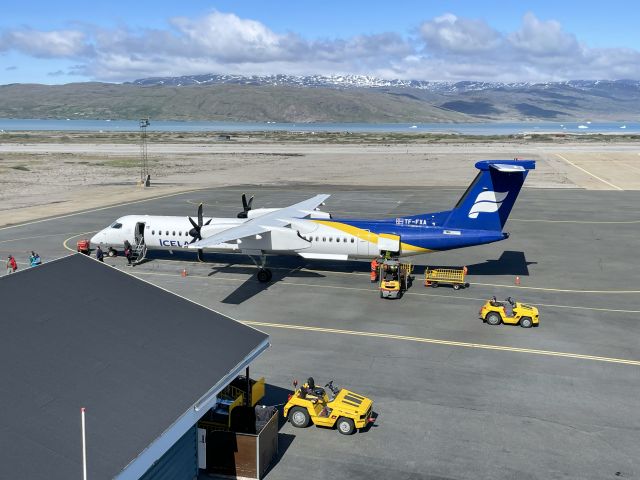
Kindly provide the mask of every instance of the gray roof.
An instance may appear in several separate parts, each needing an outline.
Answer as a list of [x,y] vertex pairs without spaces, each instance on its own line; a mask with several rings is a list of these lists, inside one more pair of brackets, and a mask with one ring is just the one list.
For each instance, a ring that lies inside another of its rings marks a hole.
[[86,407],[89,479],[113,478],[182,415],[216,384],[245,361],[268,347],[268,335],[85,256],[78,254],[0,278],[0,361],[3,373],[0,387],[0,478],[27,478],[31,480],[58,478],[81,478],[81,440],[80,407]]

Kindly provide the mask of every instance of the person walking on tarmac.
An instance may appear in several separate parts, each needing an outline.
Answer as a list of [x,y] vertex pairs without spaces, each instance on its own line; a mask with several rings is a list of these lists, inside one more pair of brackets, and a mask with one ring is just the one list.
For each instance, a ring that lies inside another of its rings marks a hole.
[[124,240],[124,254],[127,259],[127,264],[128,266],[132,266],[131,260],[132,254],[131,244],[130,244],[128,240]]
[[12,255],[8,255],[6,265],[7,271],[7,275],[15,272],[18,268],[17,263],[15,259]]
[[100,246],[97,246],[96,251],[96,259],[101,262],[104,262],[104,254]]
[[33,251],[31,251],[31,254],[29,259],[30,261],[30,266],[33,267],[40,265],[41,265],[42,262],[40,256],[36,253]]

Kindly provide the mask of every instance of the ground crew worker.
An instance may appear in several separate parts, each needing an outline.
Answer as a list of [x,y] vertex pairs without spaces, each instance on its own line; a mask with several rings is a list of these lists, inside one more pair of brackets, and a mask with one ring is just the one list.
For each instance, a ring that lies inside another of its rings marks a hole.
[[371,283],[373,283],[377,281],[378,271],[378,266],[379,266],[377,257],[376,259],[375,257],[371,262],[371,266],[370,279]]
[[17,269],[18,267],[15,258],[11,255],[10,254],[7,258],[6,266],[7,270],[7,274],[9,274],[14,273]]
[[96,259],[101,262],[104,262],[104,258],[103,260],[104,254],[100,246],[97,246],[96,251]]

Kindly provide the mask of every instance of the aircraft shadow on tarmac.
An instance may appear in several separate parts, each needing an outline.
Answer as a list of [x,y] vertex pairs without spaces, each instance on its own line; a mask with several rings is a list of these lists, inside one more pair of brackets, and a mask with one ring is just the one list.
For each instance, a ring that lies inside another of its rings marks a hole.
[[504,251],[497,260],[487,260],[482,263],[467,265],[469,275],[506,275],[529,276],[528,265],[537,265],[537,262],[528,262],[523,251]]

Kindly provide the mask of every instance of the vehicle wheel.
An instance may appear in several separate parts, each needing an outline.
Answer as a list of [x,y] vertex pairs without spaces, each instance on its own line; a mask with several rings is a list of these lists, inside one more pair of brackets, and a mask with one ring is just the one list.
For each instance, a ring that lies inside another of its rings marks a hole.
[[470,286],[470,284],[469,283],[465,283],[464,286],[465,288],[469,288]]
[[453,284],[453,289],[455,290],[459,290],[461,287],[461,285],[459,284]]
[[531,328],[533,324],[532,319],[529,317],[522,317],[520,321],[520,326],[524,328]]
[[485,318],[486,323],[490,324],[495,326],[500,324],[502,320],[500,315],[494,312],[490,312]]
[[338,420],[336,425],[339,432],[344,435],[352,435],[355,431],[355,426],[353,420],[345,417],[338,418]]
[[310,417],[307,411],[301,407],[293,407],[289,413],[290,422],[294,427],[299,428],[304,428],[308,426],[310,421]]
[[432,288],[437,288],[439,286],[438,282],[432,282],[431,285]]
[[257,278],[259,282],[264,283],[269,282],[271,278],[271,273],[269,270],[265,269],[260,269],[257,274]]
[[115,257],[117,253],[113,248],[110,248],[107,253],[109,257]]

